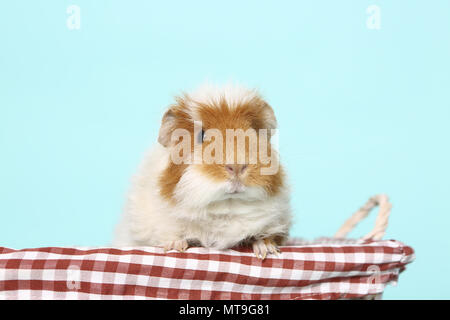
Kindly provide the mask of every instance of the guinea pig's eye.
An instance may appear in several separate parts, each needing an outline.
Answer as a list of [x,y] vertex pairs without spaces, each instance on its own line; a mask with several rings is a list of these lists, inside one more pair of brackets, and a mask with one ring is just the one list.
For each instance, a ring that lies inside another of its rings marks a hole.
[[205,134],[204,130],[200,130],[202,131],[199,133],[198,139],[199,143],[202,143],[204,140],[204,134]]

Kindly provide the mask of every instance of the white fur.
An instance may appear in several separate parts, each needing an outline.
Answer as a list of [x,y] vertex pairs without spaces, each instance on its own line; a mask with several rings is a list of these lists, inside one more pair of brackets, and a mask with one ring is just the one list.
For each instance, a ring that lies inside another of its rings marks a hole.
[[[243,240],[252,237],[262,238],[266,236],[278,234],[287,234],[291,223],[291,214],[289,200],[289,191],[285,185],[276,196],[269,196],[262,187],[248,187],[229,181],[218,183],[205,176],[195,165],[188,166],[174,190],[174,197],[177,201],[176,205],[172,204],[160,195],[158,184],[159,177],[170,161],[170,150],[158,144],[149,152],[137,173],[133,179],[122,219],[117,228],[113,244],[117,246],[125,246],[146,245],[163,246],[175,240],[194,239],[199,240],[203,246],[222,249],[231,247]],[[225,89],[225,97],[231,101],[247,99],[252,91],[230,87]],[[223,96],[217,89],[202,92],[205,99]],[[195,93],[196,98],[200,97],[201,93]],[[232,193],[237,190],[242,192]]]
[[197,89],[187,95],[188,99],[192,103],[191,107],[195,108],[195,103],[197,102],[209,104],[218,104],[222,98],[226,100],[229,107],[234,108],[238,105],[249,101],[258,96],[258,94],[256,90],[246,88],[246,87],[238,85],[231,83],[226,84],[222,86],[218,86],[210,83],[205,83]]

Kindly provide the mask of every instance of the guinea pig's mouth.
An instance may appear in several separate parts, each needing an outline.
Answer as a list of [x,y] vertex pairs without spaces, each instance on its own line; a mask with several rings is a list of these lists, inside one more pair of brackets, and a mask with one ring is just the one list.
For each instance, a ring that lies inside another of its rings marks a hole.
[[236,190],[234,191],[226,191],[223,197],[224,200],[231,199],[238,199],[243,200],[247,198],[246,193],[245,191],[240,191]]
[[226,188],[221,195],[220,200],[232,200],[251,201],[255,201],[263,199],[267,196],[267,194],[263,187],[254,187],[245,185],[238,181],[230,181]]
[[235,180],[231,180],[229,184],[227,190],[224,192],[228,195],[237,195],[245,192],[245,188],[243,184],[239,181]]
[[242,190],[235,190],[231,191],[226,191],[226,194],[234,195],[235,194],[239,194],[245,192]]

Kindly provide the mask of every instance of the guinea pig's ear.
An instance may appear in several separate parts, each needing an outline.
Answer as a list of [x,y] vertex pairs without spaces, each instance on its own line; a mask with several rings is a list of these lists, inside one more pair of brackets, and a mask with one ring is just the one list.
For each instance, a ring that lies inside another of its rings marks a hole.
[[264,103],[262,107],[261,114],[262,120],[265,128],[269,130],[269,135],[271,129],[276,129],[277,127],[277,122],[274,111],[270,105],[266,103]]
[[174,113],[170,108],[163,116],[161,126],[159,131],[158,142],[166,148],[169,144],[171,140],[171,134],[175,127],[175,122],[176,118]]

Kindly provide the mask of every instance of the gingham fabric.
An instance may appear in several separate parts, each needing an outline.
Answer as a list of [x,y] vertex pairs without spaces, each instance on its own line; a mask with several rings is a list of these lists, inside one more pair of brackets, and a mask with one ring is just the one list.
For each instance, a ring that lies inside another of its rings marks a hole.
[[172,251],[165,253],[162,248],[155,247],[113,248],[66,248],[54,247],[16,250],[0,247],[0,299],[339,299],[372,297],[381,294],[388,283],[396,283],[399,274],[414,258],[413,250],[400,242],[392,240],[382,241],[330,241],[323,238],[319,243],[294,240],[287,246],[281,247],[282,253],[278,256],[269,256],[263,261],[258,260],[247,247],[224,251],[202,248],[191,248],[183,253]]

